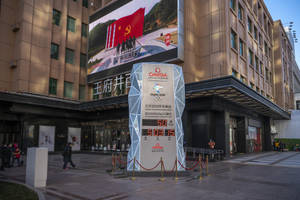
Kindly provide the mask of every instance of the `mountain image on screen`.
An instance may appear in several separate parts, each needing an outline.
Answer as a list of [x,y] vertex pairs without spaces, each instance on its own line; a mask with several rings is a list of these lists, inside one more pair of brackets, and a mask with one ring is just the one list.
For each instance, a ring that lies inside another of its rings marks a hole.
[[[89,50],[88,54],[89,58],[88,65],[88,74],[94,73],[144,57],[152,55],[175,48],[177,44],[177,0],[161,0],[153,6],[149,12],[145,15],[145,8],[143,7],[143,3],[132,13],[126,16],[124,16],[118,19],[111,19],[103,23],[98,23],[89,33]],[[166,38],[168,38],[168,42],[165,42]]]

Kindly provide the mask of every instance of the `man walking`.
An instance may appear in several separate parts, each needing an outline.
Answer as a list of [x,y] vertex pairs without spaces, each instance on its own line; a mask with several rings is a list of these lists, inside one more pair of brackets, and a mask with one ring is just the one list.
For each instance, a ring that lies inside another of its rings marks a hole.
[[64,151],[63,155],[64,159],[64,162],[63,169],[66,169],[68,163],[70,162],[71,165],[74,169],[75,167],[75,165],[72,161],[72,157],[71,159],[72,153],[72,147],[71,143],[68,143],[65,148]]

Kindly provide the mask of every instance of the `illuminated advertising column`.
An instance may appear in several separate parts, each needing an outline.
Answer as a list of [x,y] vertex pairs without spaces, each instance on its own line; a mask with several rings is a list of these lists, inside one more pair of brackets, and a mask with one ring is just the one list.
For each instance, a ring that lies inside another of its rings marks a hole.
[[[129,106],[129,124],[131,139],[131,147],[128,154],[128,165],[127,170],[133,170],[133,159],[136,158],[135,170],[140,171],[144,170],[141,166],[148,169],[154,167],[162,158],[164,165],[166,171],[171,171],[175,166],[176,157],[183,166],[185,163],[185,157],[183,149],[183,131],[181,119],[185,104],[185,86],[181,67],[172,64],[152,63],[140,63],[134,65],[131,74],[131,86],[128,98]],[[178,162],[178,170],[184,170]],[[155,170],[160,170],[160,166],[154,169]]]

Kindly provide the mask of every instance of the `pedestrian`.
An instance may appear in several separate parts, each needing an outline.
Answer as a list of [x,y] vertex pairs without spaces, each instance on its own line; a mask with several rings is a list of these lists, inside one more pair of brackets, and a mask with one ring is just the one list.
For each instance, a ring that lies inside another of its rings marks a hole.
[[14,152],[14,148],[12,144],[9,144],[8,147],[6,154],[7,158],[8,165],[9,169],[11,167],[13,152]]
[[75,164],[72,161],[72,144],[70,143],[68,143],[65,148],[63,153],[64,161],[63,169],[66,169],[68,163],[70,162],[71,166],[74,168],[75,168]]
[[275,150],[278,151],[279,151],[279,141],[276,141],[275,144]]
[[17,161],[18,167],[20,167],[20,160],[21,152],[19,148],[17,146],[16,149],[14,153],[13,154],[12,167],[14,167],[14,163],[16,159]]
[[2,148],[2,163],[3,169],[6,168],[10,168],[10,155],[11,153],[9,148],[5,143],[4,146]]

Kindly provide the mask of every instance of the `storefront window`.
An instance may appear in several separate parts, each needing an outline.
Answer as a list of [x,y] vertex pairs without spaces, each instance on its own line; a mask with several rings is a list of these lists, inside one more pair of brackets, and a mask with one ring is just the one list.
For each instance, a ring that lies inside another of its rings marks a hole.
[[261,137],[261,128],[256,127],[248,126],[248,130],[247,141],[248,151],[249,153],[254,152],[260,152],[262,148]]
[[[91,121],[89,125],[82,125],[84,126],[83,130],[90,130],[89,134],[85,133],[91,137],[88,141],[86,137],[85,144],[85,149],[88,149],[94,151],[128,151],[130,146],[130,137],[128,125],[128,119],[117,119],[115,120],[109,120],[97,122],[92,122]],[[87,132],[89,131],[84,131]]]
[[300,100],[296,101],[296,109],[299,110],[300,110],[300,101],[298,101]]

